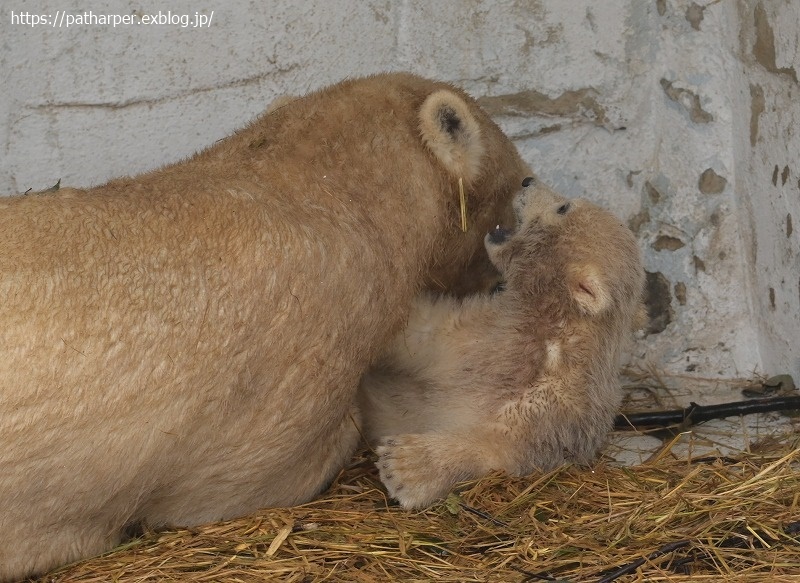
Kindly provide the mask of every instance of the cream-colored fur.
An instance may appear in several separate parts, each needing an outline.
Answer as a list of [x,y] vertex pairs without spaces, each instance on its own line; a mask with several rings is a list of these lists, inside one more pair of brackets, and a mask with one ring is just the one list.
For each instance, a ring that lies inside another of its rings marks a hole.
[[390,494],[408,508],[422,507],[445,495],[455,483],[501,469],[516,475],[549,469],[565,461],[589,462],[606,437],[620,400],[617,375],[621,345],[632,330],[642,299],[644,273],[636,240],[627,228],[608,212],[582,200],[569,201],[539,184],[524,188],[515,201],[519,225],[511,237],[500,228],[486,236],[487,253],[506,279],[505,289],[493,295],[478,295],[463,300],[423,295],[415,303],[404,331],[397,335],[389,352],[363,379],[359,394],[365,435],[376,447],[380,476]]
[[[140,176],[119,179],[95,188],[0,199],[0,581],[17,578],[110,549],[128,522],[189,525],[246,514],[260,507],[305,502],[328,485],[357,444],[355,397],[359,379],[403,324],[413,299],[423,287],[466,293],[487,283],[490,265],[481,251],[483,234],[500,217],[510,217],[514,186],[529,172],[510,142],[466,94],[453,87],[406,74],[391,74],[347,81],[302,98],[285,101],[241,131],[188,160]],[[460,232],[458,178],[465,180],[470,200],[470,232]]]

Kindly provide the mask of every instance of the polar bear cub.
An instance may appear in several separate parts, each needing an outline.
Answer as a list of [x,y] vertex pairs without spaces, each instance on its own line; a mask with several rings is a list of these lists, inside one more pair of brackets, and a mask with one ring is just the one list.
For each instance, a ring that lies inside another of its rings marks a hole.
[[499,227],[485,237],[485,250],[505,279],[505,289],[494,294],[474,296],[463,300],[425,295],[417,300],[404,331],[397,335],[388,353],[362,379],[359,396],[366,438],[377,447],[379,474],[390,495],[407,508],[425,507],[444,495],[459,481],[480,477],[497,468],[515,475],[550,469],[566,461],[588,463],[604,441],[620,402],[618,375],[620,351],[642,308],[644,272],[638,245],[631,231],[610,213],[585,200],[568,200],[529,177],[514,202],[518,223],[514,233]]

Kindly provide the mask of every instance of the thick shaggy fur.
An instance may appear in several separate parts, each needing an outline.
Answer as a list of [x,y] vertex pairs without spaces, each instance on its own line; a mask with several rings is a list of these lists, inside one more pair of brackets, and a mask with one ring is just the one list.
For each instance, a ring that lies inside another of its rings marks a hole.
[[518,231],[510,237],[500,228],[486,236],[487,253],[506,279],[505,290],[492,295],[480,295],[462,301],[446,297],[423,296],[415,302],[406,329],[397,336],[389,353],[363,378],[360,395],[365,434],[377,448],[379,473],[390,494],[408,508],[422,507],[445,495],[456,482],[481,476],[496,468],[518,475],[552,468],[566,461],[589,462],[605,439],[619,404],[618,371],[620,349],[641,308],[644,273],[637,244],[631,232],[611,214],[583,200],[570,201],[537,184],[524,189],[515,201],[519,219]]
[[[0,199],[0,580],[13,579],[109,549],[129,522],[187,525],[242,515],[260,507],[306,502],[327,485],[357,444],[355,397],[359,379],[403,324],[414,296],[424,287],[464,293],[482,285],[490,265],[481,252],[483,234],[499,217],[510,216],[514,186],[529,172],[510,142],[466,94],[455,88],[407,74],[390,74],[344,82],[300,99],[286,100],[248,127],[190,159],[141,176],[119,179],[95,188]],[[459,229],[458,178],[468,186],[470,231]]]

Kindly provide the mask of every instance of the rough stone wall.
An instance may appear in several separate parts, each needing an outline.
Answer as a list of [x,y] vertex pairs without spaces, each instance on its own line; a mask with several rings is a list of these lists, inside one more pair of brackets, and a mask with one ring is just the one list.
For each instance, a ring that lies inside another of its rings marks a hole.
[[46,188],[59,179],[71,186],[96,184],[118,175],[140,172],[185,156],[242,126],[279,94],[302,93],[348,76],[402,69],[454,81],[481,99],[544,180],[570,195],[587,196],[615,210],[637,232],[647,258],[650,316],[648,332],[633,349],[632,360],[675,372],[727,377],[789,370],[800,376],[800,274],[793,220],[800,220],[799,120],[800,4],[793,0],[570,0],[473,0],[418,2],[407,0],[338,0],[193,2],[91,3],[94,14],[214,13],[208,29],[175,25],[34,27],[11,23],[11,12],[84,14],[87,5],[71,0],[38,2],[35,8],[18,0],[0,0],[0,193]]
[[731,39],[731,49],[737,57],[743,81],[737,95],[733,122],[734,154],[737,164],[735,176],[740,221],[739,225],[745,251],[744,259],[748,302],[758,336],[763,371],[793,371],[796,379],[800,366],[800,243],[793,222],[800,219],[800,71],[800,3],[793,0],[739,1],[739,36]]

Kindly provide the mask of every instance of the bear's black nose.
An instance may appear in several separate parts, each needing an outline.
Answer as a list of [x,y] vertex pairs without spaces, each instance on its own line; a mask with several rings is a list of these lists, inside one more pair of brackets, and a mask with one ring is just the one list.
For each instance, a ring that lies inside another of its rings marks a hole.
[[490,241],[494,244],[499,244],[504,243],[507,239],[509,235],[509,230],[505,229],[498,224],[489,234]]
[[523,179],[522,183],[522,187],[526,188],[527,187],[531,185],[535,180],[535,178],[533,177],[527,177]]

